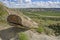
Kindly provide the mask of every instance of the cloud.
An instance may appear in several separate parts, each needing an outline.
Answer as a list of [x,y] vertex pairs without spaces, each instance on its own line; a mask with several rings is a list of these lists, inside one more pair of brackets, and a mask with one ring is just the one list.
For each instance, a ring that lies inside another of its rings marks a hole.
[[60,8],[60,2],[54,2],[50,1],[46,2],[41,1],[39,2],[33,2],[32,4],[40,8]]
[[57,2],[55,1],[56,2],[50,1],[45,1],[47,2],[43,1],[38,1],[32,2],[32,0],[18,0],[17,2],[13,1],[13,2],[6,1],[2,2],[9,7],[12,8],[60,8],[60,2],[58,0]]
[[31,0],[24,0],[27,2],[31,2]]

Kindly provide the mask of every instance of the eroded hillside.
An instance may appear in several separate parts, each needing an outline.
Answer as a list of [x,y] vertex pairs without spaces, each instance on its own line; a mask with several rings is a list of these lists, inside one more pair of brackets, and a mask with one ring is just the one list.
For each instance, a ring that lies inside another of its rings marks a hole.
[[[52,16],[52,18],[48,16],[47,17],[43,15],[43,16],[40,15],[40,13],[37,12],[26,12],[26,11],[20,12],[19,10],[16,9],[10,9],[2,5],[0,2],[0,40],[60,40],[60,36],[59,35],[60,35],[60,19],[58,18],[58,20],[57,19],[55,19],[55,17]],[[58,36],[55,35],[55,32]],[[23,15],[24,13],[25,15]],[[31,17],[29,18],[29,17]],[[32,18],[30,19],[30,18]],[[36,23],[36,22],[38,22]],[[26,15],[26,16],[25,16]],[[27,16],[28,16],[28,17]],[[54,19],[54,20],[53,20]],[[34,21],[33,20],[34,20]],[[38,23],[38,24],[37,23]]]

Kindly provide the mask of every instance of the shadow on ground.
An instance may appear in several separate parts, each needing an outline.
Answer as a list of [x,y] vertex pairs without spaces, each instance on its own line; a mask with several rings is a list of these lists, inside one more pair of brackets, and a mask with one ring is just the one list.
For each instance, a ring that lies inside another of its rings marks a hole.
[[26,31],[26,30],[15,27],[10,28],[5,30],[0,31],[0,37],[1,39],[0,40],[18,40],[18,36],[17,33],[21,32]]

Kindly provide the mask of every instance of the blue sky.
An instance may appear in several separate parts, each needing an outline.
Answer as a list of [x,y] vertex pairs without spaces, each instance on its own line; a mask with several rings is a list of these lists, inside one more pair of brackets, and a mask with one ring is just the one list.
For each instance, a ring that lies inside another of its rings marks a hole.
[[22,0],[22,3],[21,0],[6,0],[8,1],[4,0],[0,0],[1,1],[8,7],[13,8],[60,8],[60,0]]

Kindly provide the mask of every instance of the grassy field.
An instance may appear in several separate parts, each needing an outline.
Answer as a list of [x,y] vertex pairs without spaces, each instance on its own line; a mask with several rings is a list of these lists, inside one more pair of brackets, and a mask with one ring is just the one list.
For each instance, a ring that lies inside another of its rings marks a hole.
[[37,13],[39,15],[50,16],[60,16],[60,11],[39,11],[41,12],[37,11],[39,12],[30,12],[36,14]]
[[[37,11],[31,11],[29,12],[29,11],[23,11],[26,14],[27,13],[33,15],[34,14],[34,15],[44,15],[44,16],[60,16],[60,11],[38,11],[38,12]],[[32,14],[32,13],[34,13]]]
[[31,12],[25,11],[23,11],[23,13],[31,18],[35,18],[42,19],[48,19],[46,18],[53,20],[57,20],[55,19],[60,20],[60,12],[58,11],[40,11],[36,12],[32,11],[34,12],[29,11]]

